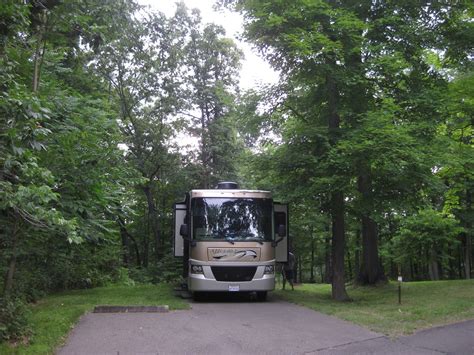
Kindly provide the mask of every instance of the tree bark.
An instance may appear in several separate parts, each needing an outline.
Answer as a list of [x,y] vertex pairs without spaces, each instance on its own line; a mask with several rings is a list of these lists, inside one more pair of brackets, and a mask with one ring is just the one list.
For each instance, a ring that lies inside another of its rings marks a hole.
[[435,249],[435,247],[432,247],[430,251],[430,255],[428,269],[429,274],[431,281],[435,281],[439,280],[439,267],[437,257],[437,253]]
[[332,298],[338,301],[346,301],[350,300],[345,287],[344,253],[345,245],[344,207],[344,198],[342,192],[336,191],[331,193],[332,217],[332,258],[333,262],[332,289]]
[[373,209],[372,202],[371,204],[372,185],[369,168],[364,166],[358,178],[358,189],[362,196],[362,198],[366,204],[363,208],[361,220],[362,230],[362,262],[357,281],[359,284],[366,285],[373,285],[380,282],[386,282],[387,280],[379,259],[378,246],[378,239],[377,226],[374,220],[370,217],[370,213]]
[[[125,221],[120,217],[118,217],[118,222],[120,227],[120,231],[122,236],[122,241],[124,237],[127,239],[126,243],[128,247],[129,245],[128,240],[130,240],[133,242],[135,254],[136,258],[137,266],[141,267],[141,260],[139,248],[135,238],[130,234],[126,228]],[[128,256],[127,259],[129,259]]]
[[[338,301],[346,301],[350,299],[347,294],[345,286],[344,254],[345,248],[345,227],[344,204],[344,195],[342,191],[333,189],[330,196],[331,206],[332,236],[332,298]],[[328,116],[329,142],[332,147],[336,146],[340,133],[340,118],[337,110],[338,100],[339,96],[335,81],[332,75],[328,74],[326,78],[326,82],[328,97]],[[334,68],[335,63],[331,62]]]

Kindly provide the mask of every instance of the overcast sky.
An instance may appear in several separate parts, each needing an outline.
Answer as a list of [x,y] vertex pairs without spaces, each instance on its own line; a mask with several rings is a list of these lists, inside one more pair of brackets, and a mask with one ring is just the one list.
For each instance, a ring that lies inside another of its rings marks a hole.
[[[245,58],[242,64],[240,80],[240,85],[242,89],[248,89],[256,86],[260,84],[275,83],[278,81],[278,74],[270,68],[268,64],[256,54],[256,51],[252,49],[250,45],[242,41],[238,38],[242,31],[243,23],[242,17],[239,14],[224,10],[217,12],[213,10],[214,0],[182,0],[188,8],[198,8],[201,12],[203,22],[208,23],[212,22],[220,25],[225,28],[227,37],[234,39],[240,49],[244,52]],[[177,0],[137,0],[140,4],[149,6],[164,13],[168,16],[172,16],[175,12]]]

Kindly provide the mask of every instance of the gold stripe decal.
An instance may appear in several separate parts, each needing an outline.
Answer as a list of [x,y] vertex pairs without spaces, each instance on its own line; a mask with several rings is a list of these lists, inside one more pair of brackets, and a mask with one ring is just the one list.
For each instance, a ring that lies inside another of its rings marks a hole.
[[250,261],[260,261],[260,248],[208,248],[208,261]]

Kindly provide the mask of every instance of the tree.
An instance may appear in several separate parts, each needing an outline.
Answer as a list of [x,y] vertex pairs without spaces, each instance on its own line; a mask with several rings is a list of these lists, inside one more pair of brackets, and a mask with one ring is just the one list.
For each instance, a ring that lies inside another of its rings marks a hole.
[[474,185],[472,172],[473,168],[473,116],[473,96],[472,87],[474,75],[470,73],[462,74],[450,84],[446,108],[447,121],[442,126],[443,134],[449,139],[445,145],[450,148],[446,151],[445,164],[439,172],[440,177],[444,180],[448,188],[446,192],[444,211],[455,215],[463,227],[461,235],[463,252],[462,258],[464,266],[464,277],[467,279],[471,278],[473,263],[473,257],[472,242],[474,215],[472,199]]
[[[470,10],[468,3],[450,4],[434,4],[424,7],[412,4],[392,3],[316,1],[312,2],[270,3],[255,1],[222,1],[231,4],[246,17],[246,37],[254,42],[271,63],[283,73],[280,88],[281,97],[278,108],[290,124],[285,127],[292,139],[283,138],[284,150],[298,150],[294,145],[306,146],[307,154],[298,160],[298,173],[310,180],[311,184],[302,182],[307,190],[317,190],[318,186],[327,185],[317,192],[329,194],[334,227],[343,227],[343,204],[350,202],[350,213],[360,218],[362,237],[362,261],[358,281],[364,285],[386,280],[378,252],[379,232],[385,223],[384,218],[396,209],[412,208],[429,202],[426,195],[435,190],[440,191],[439,182],[432,171],[442,161],[436,127],[442,120],[443,95],[447,86],[447,78],[442,76],[442,70],[433,69],[431,58],[440,52],[451,53],[445,58],[452,63],[466,63],[469,51],[464,34],[454,39],[453,28],[463,29],[468,32],[466,19]],[[334,229],[333,237],[344,234],[342,230]],[[301,186],[298,177],[293,176],[292,182]],[[333,247],[343,254],[337,243]]]
[[[156,197],[156,188],[161,179],[165,167],[171,165],[170,161],[174,161],[169,151],[176,126],[179,122],[171,119],[183,106],[182,90],[182,65],[183,55],[182,48],[185,42],[187,17],[186,10],[182,7],[178,7],[175,17],[168,19],[162,14],[147,13],[144,19],[140,21],[125,16],[119,17],[122,26],[115,35],[116,39],[100,48],[98,61],[93,64],[94,70],[98,71],[109,84],[120,110],[119,117],[121,131],[124,137],[123,143],[126,147],[126,157],[142,177],[140,188],[146,200],[147,216],[146,225],[150,226],[150,231],[143,232],[143,249],[141,261],[146,268],[149,262],[150,242],[148,235],[151,233],[157,257],[160,253],[158,247],[161,243],[161,238]],[[125,228],[125,224],[121,222],[121,228]],[[122,3],[126,9],[129,5]]]
[[448,216],[444,216],[438,212],[430,209],[420,210],[417,214],[408,217],[403,220],[400,228],[396,236],[393,240],[393,245],[394,257],[397,262],[402,262],[408,259],[421,260],[428,265],[429,274],[430,280],[439,280],[442,275],[440,275],[440,266],[444,269],[448,269],[448,262],[451,257],[454,248],[457,242],[455,238],[458,234],[460,230],[458,223],[454,218]]
[[79,3],[62,4],[55,1],[40,1],[27,5],[10,2],[2,9],[2,26],[1,74],[0,169],[0,217],[4,227],[0,231],[0,269],[5,275],[5,292],[34,299],[44,291],[75,286],[85,287],[99,284],[103,278],[114,273],[115,243],[116,232],[112,210],[119,200],[127,171],[116,165],[122,155],[117,146],[119,134],[112,107],[107,104],[107,91],[95,74],[86,68],[87,61],[94,60],[94,52],[99,46],[97,29],[112,22],[114,10],[112,2],[91,3],[86,7]]
[[237,155],[238,145],[235,129],[231,116],[234,104],[238,74],[242,53],[230,39],[226,38],[224,28],[212,24],[203,26],[198,12],[193,11],[190,21],[190,37],[186,47],[186,64],[189,69],[187,79],[189,94],[189,109],[198,112],[198,116],[192,116],[192,124],[191,129],[199,138],[200,150],[199,159],[202,171],[200,184],[202,188],[208,188],[223,180],[232,180],[236,178],[235,160]]

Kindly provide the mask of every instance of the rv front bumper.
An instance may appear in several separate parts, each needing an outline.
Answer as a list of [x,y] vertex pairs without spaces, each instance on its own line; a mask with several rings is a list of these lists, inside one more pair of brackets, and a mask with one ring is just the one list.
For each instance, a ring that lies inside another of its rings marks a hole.
[[188,289],[191,291],[226,292],[240,292],[263,291],[270,291],[275,289],[275,274],[264,274],[265,266],[267,265],[260,265],[256,266],[256,272],[252,279],[248,281],[222,281],[217,280],[212,270],[212,266],[204,265],[202,267],[203,272],[198,274],[190,273],[188,277]]

